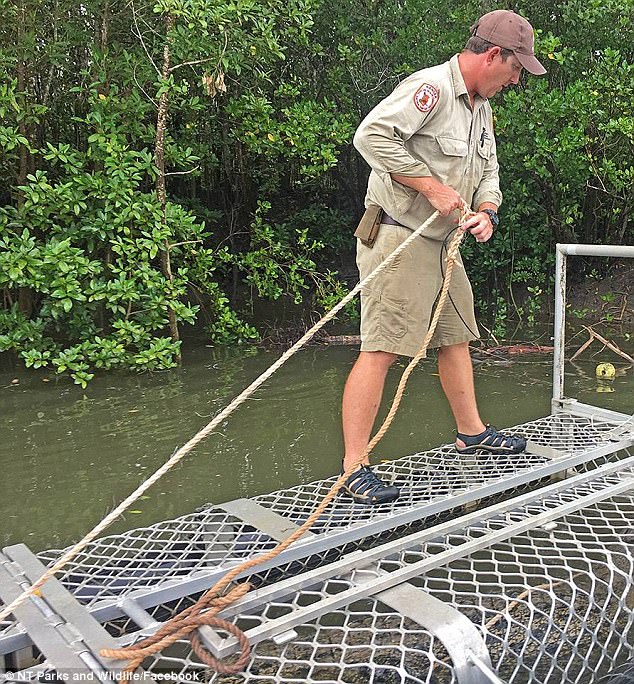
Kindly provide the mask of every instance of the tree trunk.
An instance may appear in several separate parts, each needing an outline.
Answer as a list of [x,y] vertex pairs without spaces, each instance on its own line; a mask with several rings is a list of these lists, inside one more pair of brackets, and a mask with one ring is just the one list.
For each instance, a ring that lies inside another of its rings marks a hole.
[[[17,39],[20,51],[16,65],[17,87],[20,108],[25,115],[28,106],[27,97],[27,73],[26,48],[24,44],[25,38],[26,6],[21,4],[20,18],[18,24],[18,34]],[[21,144],[19,151],[19,163],[17,181],[18,186],[25,185],[28,173],[28,160],[29,152],[27,146]],[[23,115],[18,125],[19,134],[28,140],[29,131]],[[17,192],[17,205],[20,209],[24,203],[24,193],[18,189]]]
[[108,45],[109,13],[109,4],[108,0],[106,0],[103,7],[103,12],[101,18],[101,24],[99,30],[99,46],[102,53],[106,51]]
[[[157,117],[155,145],[155,164],[158,170],[158,174],[156,182],[156,190],[162,213],[162,223],[164,227],[167,223],[166,206],[167,202],[166,193],[165,153],[164,146],[168,115],[169,93],[166,89],[160,96]],[[163,52],[162,78],[165,82],[170,77],[171,59],[171,33],[175,24],[175,17],[167,14],[165,22],[166,32],[166,39]],[[173,276],[168,242],[166,239],[161,255],[161,267],[163,274],[171,286],[173,282]],[[169,328],[172,341],[179,342],[180,338],[177,320],[175,312],[170,308],[168,312]],[[180,351],[176,358],[180,364],[181,358]]]
[[[28,89],[27,52],[25,43],[26,5],[22,2],[18,27],[18,34],[17,38],[20,51],[16,66],[17,86],[19,102],[22,113],[25,114],[29,105],[27,93]],[[18,188],[26,184],[30,163],[28,146],[20,143],[16,195],[18,210],[25,204],[24,192]],[[18,308],[28,319],[31,315],[33,310],[33,293],[29,287],[20,287],[18,291]],[[19,134],[26,139],[31,140],[29,128],[23,115],[18,125]]]

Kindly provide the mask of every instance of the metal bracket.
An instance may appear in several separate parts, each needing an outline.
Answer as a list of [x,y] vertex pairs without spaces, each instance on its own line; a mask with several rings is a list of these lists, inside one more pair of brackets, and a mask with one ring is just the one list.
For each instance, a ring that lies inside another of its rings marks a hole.
[[534,454],[534,455],[546,458],[550,460],[560,460],[570,456],[569,453],[558,450],[546,445],[541,445],[529,440],[526,447],[526,453]]
[[571,398],[563,398],[555,403],[559,412],[569,412],[579,416],[591,418],[599,418],[608,422],[612,422],[616,423],[615,428],[619,424],[631,419],[630,415],[583,403]]
[[490,681],[474,663],[471,656],[491,669],[491,659],[484,640],[478,629],[467,617],[451,606],[409,583],[404,583],[376,594],[375,598],[416,622],[440,640],[450,656],[459,684],[483,684]]
[[[253,500],[243,498],[224,503],[217,507],[243,521],[277,541],[281,541],[287,538],[291,534],[298,529],[297,525],[291,521],[281,516],[273,511],[262,506]],[[308,532],[305,537],[314,537],[314,533]]]

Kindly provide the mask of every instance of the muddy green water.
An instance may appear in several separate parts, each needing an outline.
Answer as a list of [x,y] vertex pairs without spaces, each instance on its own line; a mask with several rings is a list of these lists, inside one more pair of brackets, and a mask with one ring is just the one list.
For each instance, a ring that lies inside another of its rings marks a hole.
[[[85,391],[62,379],[48,378],[44,372],[29,372],[18,366],[0,370],[0,483],[0,547],[23,541],[35,551],[66,546],[82,536],[278,357],[281,351],[222,350],[204,347],[186,352],[182,368],[169,372],[143,375],[113,374],[97,377]],[[341,456],[340,395],[348,372],[357,354],[353,347],[310,347],[300,352],[227,421],[225,425],[163,479],[110,530],[115,532],[184,514],[208,502],[216,503],[262,493],[328,476],[338,471]],[[505,363],[477,363],[475,369],[480,408],[484,420],[503,427],[549,414],[552,375],[550,355],[530,355]],[[424,361],[412,376],[399,414],[376,453],[376,458],[392,459],[453,440],[453,424],[440,388],[433,358]],[[599,360],[615,361],[608,356],[568,367],[567,394],[585,402],[627,412],[634,410],[634,372],[621,364],[616,380],[600,393],[594,371]],[[405,364],[393,368],[385,394],[390,398]]]

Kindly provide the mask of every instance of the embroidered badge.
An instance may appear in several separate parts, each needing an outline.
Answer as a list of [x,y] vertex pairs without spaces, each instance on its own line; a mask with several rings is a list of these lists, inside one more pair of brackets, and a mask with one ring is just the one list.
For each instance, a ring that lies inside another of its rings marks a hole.
[[421,112],[426,113],[432,110],[439,100],[439,90],[433,85],[425,83],[417,90],[414,96],[414,103],[417,109]]

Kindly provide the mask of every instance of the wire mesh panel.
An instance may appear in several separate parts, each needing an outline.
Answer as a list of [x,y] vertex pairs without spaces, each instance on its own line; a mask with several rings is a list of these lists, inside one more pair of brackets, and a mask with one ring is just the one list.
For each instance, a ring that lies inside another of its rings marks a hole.
[[205,678],[218,684],[232,684],[240,682],[261,682],[265,684],[304,684],[308,682],[333,682],[387,684],[400,682],[434,684],[450,684],[457,682],[451,662],[441,642],[423,628],[376,600],[369,599],[357,602],[343,611],[328,613],[312,623],[300,627],[291,644],[279,645],[269,641],[258,644],[253,651],[251,660],[245,673],[240,675],[213,675],[192,653],[189,642],[182,641],[146,665],[147,672],[155,673],[173,672],[188,678]]
[[[480,489],[494,482],[533,471],[537,474],[540,468],[550,462],[547,457],[529,452],[508,458],[489,454],[459,455],[451,444],[439,448],[377,465],[374,470],[383,479],[400,487],[402,496],[389,507],[372,507],[364,506],[342,496],[326,511],[312,528],[313,532],[324,533],[352,525],[362,525],[382,517],[393,517],[394,512],[453,497],[457,494]],[[598,416],[580,416],[569,413],[560,413],[517,426],[513,430],[522,433],[534,444],[551,449],[561,455],[574,456],[606,444],[606,439],[618,423]],[[315,501],[319,501],[328,491],[335,479],[331,479],[259,496],[255,501],[300,524],[314,511]]]
[[[84,603],[123,595],[137,589],[191,574],[201,569],[221,565],[229,566],[273,547],[273,540],[242,521],[217,508],[209,507],[197,513],[118,535],[105,537],[93,543],[72,561],[62,581]],[[393,481],[401,487],[402,497],[393,506],[365,507],[341,495],[310,531],[324,534],[330,531],[359,526],[377,519],[391,519],[396,511],[402,511],[442,500],[448,501],[458,493],[477,490],[485,485],[524,472],[537,471],[548,462],[546,458],[530,453],[518,455],[511,460],[485,455],[460,457],[450,445],[379,465],[376,470],[389,481]],[[535,443],[572,453],[580,453],[601,442],[603,436],[616,426],[613,421],[560,414],[528,423],[517,428]],[[332,478],[254,498],[255,502],[300,525],[333,483]],[[54,550],[39,554],[44,562],[51,563],[62,551]]]
[[[198,571],[223,564],[229,567],[246,558],[273,548],[275,541],[238,518],[217,509],[207,509],[200,512],[145,528],[136,529],[119,535],[105,537],[92,543],[73,560],[62,579],[63,583],[81,601],[88,604],[111,597],[119,597],[142,588],[153,587],[160,583],[190,576]],[[47,562],[53,561],[60,552],[50,551],[39,555]]]
[[508,682],[590,682],[632,650],[633,560],[634,541],[629,530],[634,512],[634,499],[630,496],[604,502],[558,521],[550,529],[536,529],[427,574],[416,582],[420,587],[454,603],[481,628],[486,636],[490,654],[500,676]]
[[[62,581],[72,593],[84,603],[120,596],[138,589],[188,575],[213,566],[231,566],[240,561],[268,550],[276,544],[271,538],[217,507],[208,507],[196,513],[118,535],[108,536],[94,542],[72,561]],[[439,501],[450,501],[456,494],[468,491],[476,492],[486,484],[529,471],[537,471],[549,461],[545,457],[530,453],[521,454],[509,459],[487,455],[459,456],[451,446],[442,447],[377,466],[378,473],[402,487],[402,496],[394,505],[371,507],[358,504],[341,495],[310,531],[323,534],[344,528],[357,527],[376,519],[392,519],[395,513]],[[602,442],[602,437],[615,427],[615,423],[599,418],[574,416],[570,414],[557,414],[516,427],[533,442],[572,454],[587,451]],[[300,525],[332,485],[332,478],[257,497],[253,501]],[[58,549],[39,554],[44,563],[50,563],[62,553]]]

